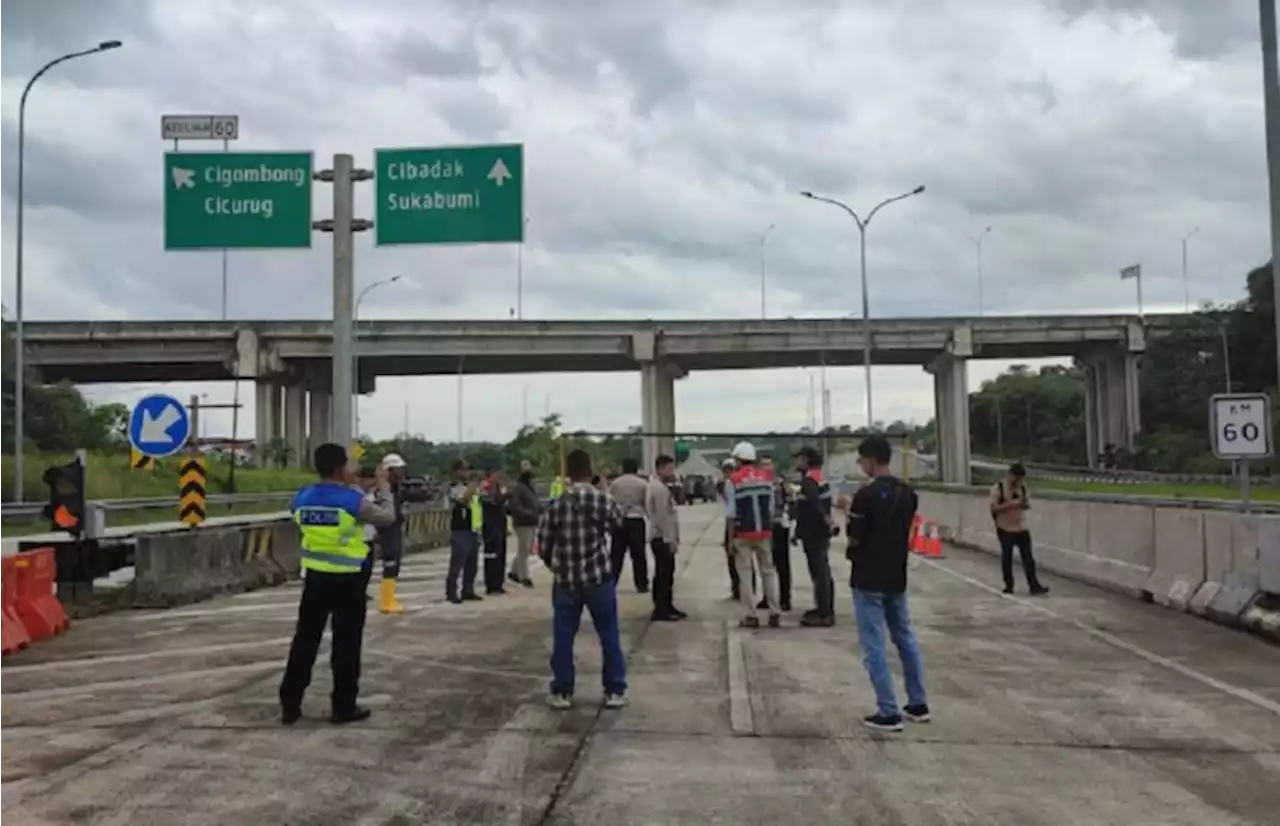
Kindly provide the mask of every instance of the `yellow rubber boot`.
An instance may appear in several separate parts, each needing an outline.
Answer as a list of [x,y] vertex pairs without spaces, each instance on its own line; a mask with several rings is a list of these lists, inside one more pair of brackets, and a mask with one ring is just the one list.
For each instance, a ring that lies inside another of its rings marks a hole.
[[405,607],[395,598],[396,582],[394,579],[387,579],[383,578],[380,583],[380,611],[383,613],[391,613],[396,614],[403,613]]

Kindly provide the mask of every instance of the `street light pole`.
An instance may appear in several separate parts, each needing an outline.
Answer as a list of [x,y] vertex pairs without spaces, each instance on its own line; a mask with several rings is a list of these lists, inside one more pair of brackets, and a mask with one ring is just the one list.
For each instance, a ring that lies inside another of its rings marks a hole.
[[28,81],[20,97],[17,154],[18,159],[15,246],[15,369],[14,474],[15,482],[12,495],[15,501],[23,501],[25,422],[25,349],[24,326],[24,174],[25,126],[25,109],[29,94],[35,83],[53,67],[68,61],[121,47],[121,40],[101,41],[96,47],[66,54],[44,64]]
[[[1273,277],[1273,297],[1280,298],[1280,256],[1280,66],[1277,59],[1277,23],[1276,0],[1259,0],[1262,55],[1266,150],[1269,186],[1271,261]],[[1276,313],[1275,321],[1277,333],[1277,366],[1280,367],[1280,313]]]
[[879,210],[892,203],[923,193],[926,189],[923,184],[908,192],[886,199],[872,208],[865,219],[860,218],[856,212],[843,202],[804,191],[800,193],[803,197],[833,205],[843,210],[856,222],[860,235],[860,258],[862,313],[864,329],[864,363],[867,429],[872,428],[874,424],[871,369],[872,365],[872,333],[870,325],[869,296],[866,263],[866,228]]
[[398,275],[390,278],[374,282],[364,287],[358,295],[354,306],[352,330],[352,361],[354,382],[356,383],[355,391],[352,395],[353,399],[353,438],[358,439],[360,435],[359,404],[359,361],[360,357],[359,340],[359,313],[361,303],[367,294],[375,288],[400,281],[403,276]]
[[1185,300],[1184,311],[1189,313],[1191,310],[1191,294],[1189,281],[1188,260],[1188,243],[1190,239],[1200,231],[1200,227],[1196,226],[1183,237],[1181,244],[1181,261],[1182,277],[1184,284]]
[[976,238],[971,236],[968,239],[976,246],[978,314],[980,318],[984,315],[984,280],[982,251],[985,238],[992,230],[992,226],[987,226]]
[[761,316],[762,320],[767,318],[766,309],[766,272],[765,247],[767,239],[771,231],[775,228],[776,224],[771,223],[761,234],[759,238],[759,263],[761,294],[760,298],[761,304]]

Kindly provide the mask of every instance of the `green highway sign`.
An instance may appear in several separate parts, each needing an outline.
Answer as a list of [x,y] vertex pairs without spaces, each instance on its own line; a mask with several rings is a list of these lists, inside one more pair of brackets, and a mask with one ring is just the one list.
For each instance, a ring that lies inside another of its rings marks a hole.
[[166,250],[309,248],[312,242],[312,183],[313,157],[311,152],[166,152],[164,163],[164,241]]
[[523,242],[524,226],[523,193],[523,146],[519,144],[461,147],[389,149],[375,150],[376,193],[375,228],[377,245],[515,243]]

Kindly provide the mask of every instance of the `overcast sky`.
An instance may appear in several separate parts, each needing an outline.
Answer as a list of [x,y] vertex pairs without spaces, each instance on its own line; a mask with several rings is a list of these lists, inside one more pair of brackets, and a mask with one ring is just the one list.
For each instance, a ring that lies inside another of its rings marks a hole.
[[[868,232],[871,308],[875,317],[977,314],[974,237],[991,225],[983,252],[988,313],[1133,312],[1133,283],[1118,280],[1119,267],[1141,261],[1147,309],[1182,309],[1181,240],[1189,232],[1192,301],[1239,298],[1247,269],[1266,261],[1268,242],[1257,0],[811,0],[807,2],[624,0],[273,0],[5,0],[3,36],[4,305],[12,311],[17,104],[26,78],[51,57],[116,38],[125,48],[58,66],[32,92],[27,111],[26,313],[29,319],[217,319],[220,256],[162,250],[160,115],[167,113],[237,112],[241,118],[239,149],[312,149],[320,162],[341,151],[370,166],[373,148],[523,141],[529,226],[524,256],[525,318],[719,318],[760,316],[760,234],[776,223],[765,247],[770,317],[859,314],[856,229],[845,214],[797,195],[808,188],[863,208],[924,183],[927,193],[881,211]],[[516,250],[513,246],[373,248],[371,237],[357,240],[357,285],[401,274],[405,280],[369,293],[363,318],[504,319],[515,304]],[[466,378],[464,437],[508,439],[524,418],[558,410],[572,429],[619,430],[639,422],[639,374]],[[808,376],[792,370],[695,374],[677,384],[677,427],[686,430],[796,429],[807,424]],[[230,318],[330,318],[329,240],[319,236],[311,251],[230,254]],[[456,379],[383,379],[362,405],[362,431],[387,437],[405,426],[438,441],[455,438]],[[932,380],[917,368],[877,369],[877,419],[932,417]],[[862,423],[862,380],[856,369],[827,371],[835,422]],[[160,387],[89,387],[94,400],[132,399]],[[169,385],[171,392],[230,400],[230,385]],[[973,388],[1008,364],[976,361],[969,370]],[[371,218],[371,184],[358,193],[357,214]],[[317,217],[329,214],[329,187],[316,185]],[[229,433],[229,417],[212,416],[207,435]]]

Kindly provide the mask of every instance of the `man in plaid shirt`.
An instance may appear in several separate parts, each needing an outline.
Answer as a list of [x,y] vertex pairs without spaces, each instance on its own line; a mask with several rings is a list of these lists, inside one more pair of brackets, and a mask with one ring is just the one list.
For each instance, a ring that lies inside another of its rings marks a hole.
[[571,708],[575,677],[573,647],[584,606],[589,611],[602,647],[604,703],[607,708],[620,708],[626,705],[626,665],[621,646],[616,590],[606,538],[622,526],[622,514],[614,500],[606,493],[591,485],[592,469],[589,453],[576,449],[567,456],[566,463],[570,484],[562,497],[553,500],[541,517],[538,529],[539,556],[555,577],[552,592],[553,616],[553,649],[550,662],[553,674],[547,703],[554,709]]

